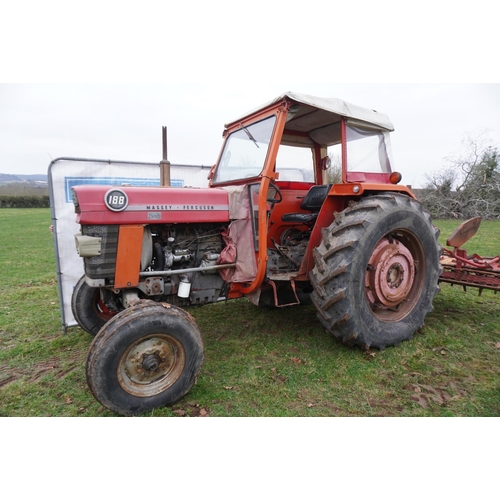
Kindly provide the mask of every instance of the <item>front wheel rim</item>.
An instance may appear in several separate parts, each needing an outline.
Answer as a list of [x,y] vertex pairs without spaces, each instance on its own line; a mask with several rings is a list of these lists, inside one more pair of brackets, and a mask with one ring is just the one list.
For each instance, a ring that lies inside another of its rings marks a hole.
[[117,369],[118,380],[121,387],[130,394],[139,397],[149,397],[157,395],[163,392],[173,385],[179,378],[185,366],[186,360],[186,354],[181,342],[169,335],[157,333],[144,337],[130,345],[120,358]]
[[102,320],[106,322],[110,320],[110,319],[118,313],[115,312],[110,310],[103,301],[99,298],[98,298],[95,303],[95,310],[98,317]]

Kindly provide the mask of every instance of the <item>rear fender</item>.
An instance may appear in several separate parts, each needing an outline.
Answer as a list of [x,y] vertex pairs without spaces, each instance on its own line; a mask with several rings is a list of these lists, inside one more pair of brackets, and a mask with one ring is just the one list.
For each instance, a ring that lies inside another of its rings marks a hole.
[[373,194],[379,194],[383,192],[395,192],[408,195],[413,198],[416,198],[408,187],[391,184],[354,183],[334,185],[323,205],[311,234],[310,241],[302,262],[297,279],[300,280],[308,280],[309,274],[314,266],[313,250],[321,243],[322,237],[322,229],[327,228],[331,225],[335,218],[335,213],[339,213],[346,209],[351,201],[359,200],[361,196],[369,196]]

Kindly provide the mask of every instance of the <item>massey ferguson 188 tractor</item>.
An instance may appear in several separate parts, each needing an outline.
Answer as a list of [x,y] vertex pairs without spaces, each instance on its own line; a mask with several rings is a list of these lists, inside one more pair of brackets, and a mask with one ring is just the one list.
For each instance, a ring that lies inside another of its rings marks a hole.
[[[86,368],[88,384],[99,403],[123,416],[137,414],[176,402],[190,390],[200,372],[204,355],[202,336],[186,307],[245,297],[255,304],[279,307],[294,306],[311,299],[325,328],[346,344],[382,349],[412,338],[431,310],[441,271],[438,231],[409,188],[399,184],[402,175],[393,170],[389,133],[394,129],[386,115],[338,100],[289,93],[225,126],[221,154],[209,174],[209,188],[80,186],[73,189],[73,199],[81,233],[75,236],[78,254],[84,259],[85,274],[75,287],[72,302],[73,315],[81,327],[95,336],[89,351]],[[329,178],[331,154],[341,157],[341,179],[334,183]]]

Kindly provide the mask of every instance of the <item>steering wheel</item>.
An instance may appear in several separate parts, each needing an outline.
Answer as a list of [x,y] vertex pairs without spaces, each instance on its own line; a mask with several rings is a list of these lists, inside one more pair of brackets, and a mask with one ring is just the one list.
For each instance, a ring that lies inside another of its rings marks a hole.
[[[282,193],[281,192],[278,186],[272,182],[270,182],[268,192],[268,197],[266,201],[271,204],[273,205],[277,203],[280,203],[283,199]],[[271,198],[269,198],[269,194],[273,191],[271,190],[274,190],[274,196]]]

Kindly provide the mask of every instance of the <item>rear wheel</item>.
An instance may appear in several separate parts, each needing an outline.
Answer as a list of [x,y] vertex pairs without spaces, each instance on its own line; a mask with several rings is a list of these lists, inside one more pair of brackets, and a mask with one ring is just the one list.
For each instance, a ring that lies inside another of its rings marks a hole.
[[112,292],[103,289],[103,293],[109,295],[109,301],[104,301],[101,297],[101,290],[98,288],[90,287],[85,280],[85,276],[82,276],[77,283],[73,291],[71,302],[72,313],[79,326],[90,334],[95,336],[108,321],[117,314],[118,308],[116,301],[116,297],[112,297]]
[[105,325],[91,344],[88,355],[86,369],[88,385],[95,398],[103,405],[114,412],[124,415],[140,414],[161,407],[171,405],[183,397],[196,381],[203,361],[203,344],[201,334],[192,317],[184,311],[174,306],[147,301],[142,301],[117,315]]
[[438,290],[440,247],[437,241],[439,232],[432,224],[429,214],[423,210],[420,204],[411,198],[400,194],[383,194],[364,199],[339,214],[329,228],[323,229],[323,241],[314,252],[315,267],[311,273],[311,279],[314,289],[312,299],[318,311],[318,317],[326,328],[345,343],[366,348],[374,347],[380,349],[410,339],[423,324],[426,316],[432,309],[432,302]]

